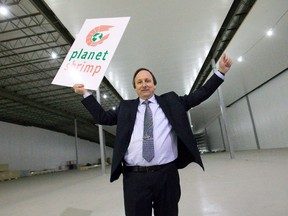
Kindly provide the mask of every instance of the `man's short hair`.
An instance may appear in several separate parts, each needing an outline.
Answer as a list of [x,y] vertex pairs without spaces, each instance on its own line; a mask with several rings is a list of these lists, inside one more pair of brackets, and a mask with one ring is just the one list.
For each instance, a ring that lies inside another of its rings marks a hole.
[[157,81],[155,77],[151,71],[146,68],[140,68],[136,70],[134,74],[132,83],[134,88],[136,88],[135,82],[135,78],[140,71],[144,70],[150,73],[152,77],[154,85],[156,86],[157,85]]

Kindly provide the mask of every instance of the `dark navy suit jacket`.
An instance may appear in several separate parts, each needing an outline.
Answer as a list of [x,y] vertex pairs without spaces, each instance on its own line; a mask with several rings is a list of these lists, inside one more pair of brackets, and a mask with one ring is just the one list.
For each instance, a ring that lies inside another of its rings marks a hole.
[[[178,153],[178,157],[176,160],[176,164],[178,169],[186,167],[189,163],[194,162],[198,163],[204,170],[204,168],[190,125],[187,114],[188,110],[202,102],[212,95],[221,84],[224,81],[216,75],[214,73],[209,80],[201,87],[192,93],[183,96],[179,96],[174,92],[169,92],[159,96],[155,95],[155,97],[159,105],[162,109],[177,136]],[[128,147],[133,130],[137,112],[139,102],[139,98],[132,100],[122,100],[116,110],[111,110],[105,111],[91,94],[90,96],[82,100],[83,104],[95,119],[97,124],[106,125],[117,125],[115,143],[114,147],[110,181],[117,180],[123,171],[123,160]]]

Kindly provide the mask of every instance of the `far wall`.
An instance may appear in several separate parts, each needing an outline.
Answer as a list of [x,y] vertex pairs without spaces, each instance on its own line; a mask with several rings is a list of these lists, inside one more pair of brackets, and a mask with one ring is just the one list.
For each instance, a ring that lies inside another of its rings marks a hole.
[[[22,126],[14,124],[3,122],[0,121],[0,164],[9,164],[9,170],[32,170],[53,169],[57,169],[61,166],[65,166],[68,161],[76,161],[76,157],[75,138],[64,134],[39,128]],[[99,144],[80,139],[78,137],[78,160],[79,164],[84,164],[91,163],[89,164],[97,163],[100,156],[100,148]],[[112,157],[112,148],[106,146],[106,157]]]
[[[288,75],[287,70],[255,90],[226,109],[227,111],[228,129],[232,144],[235,151],[242,150],[257,149],[284,148],[288,148],[288,114],[287,110],[288,104]],[[191,115],[194,131],[206,131],[207,133],[209,145],[212,150],[222,150],[226,149],[224,145],[221,129],[222,122],[220,117],[220,110],[218,105],[210,106],[212,101],[208,101],[191,111]],[[217,94],[214,94],[211,100],[217,100]],[[210,111],[214,109],[214,113]],[[209,118],[204,118],[209,115]]]

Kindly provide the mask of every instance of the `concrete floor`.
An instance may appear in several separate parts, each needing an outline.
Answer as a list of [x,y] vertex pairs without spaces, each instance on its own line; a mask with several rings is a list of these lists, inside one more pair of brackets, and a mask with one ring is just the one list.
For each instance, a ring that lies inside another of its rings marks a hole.
[[[237,152],[235,159],[231,160],[228,153],[216,153],[206,154],[202,156],[206,169],[205,173],[197,166],[193,164],[180,171],[182,191],[182,196],[179,205],[180,211],[179,216],[288,216],[288,149],[274,149],[276,150],[247,151]],[[100,168],[91,169],[86,171],[70,171],[31,177],[27,177],[5,182],[0,182],[0,216],[120,216],[124,215],[122,191],[122,178],[111,184],[109,180],[110,167],[107,167],[109,173],[103,176]]]

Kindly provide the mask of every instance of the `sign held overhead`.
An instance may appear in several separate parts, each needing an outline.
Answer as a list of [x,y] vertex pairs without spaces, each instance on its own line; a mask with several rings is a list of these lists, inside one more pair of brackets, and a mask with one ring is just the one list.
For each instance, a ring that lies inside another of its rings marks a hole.
[[131,17],[121,17],[119,18],[89,19],[86,19],[75,41],[70,49],[54,79],[53,78],[52,84],[70,87],[77,83],[84,84],[86,89],[97,90],[103,78],[111,60],[122,36]]

